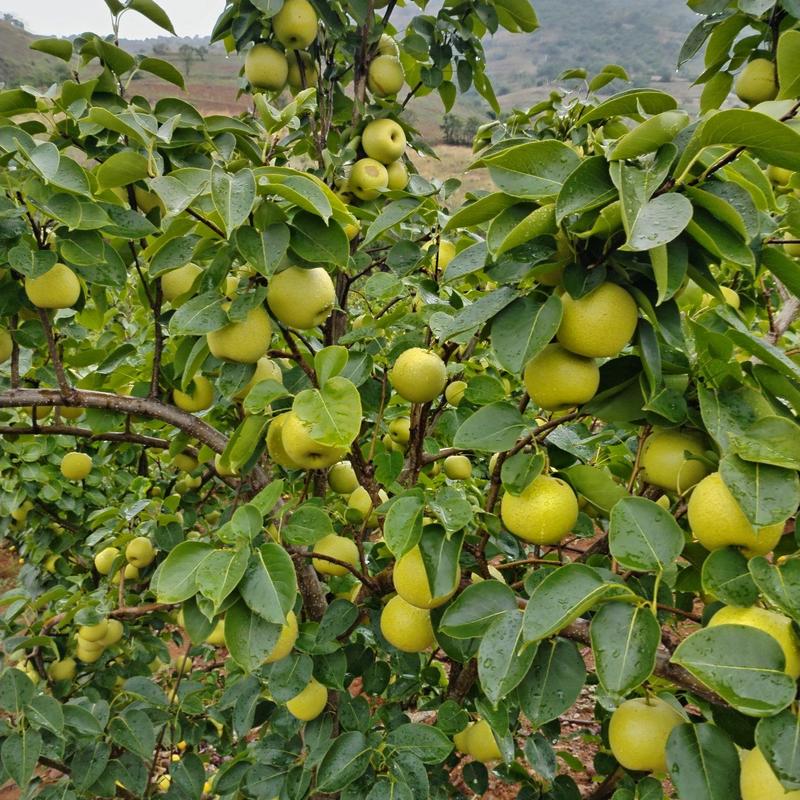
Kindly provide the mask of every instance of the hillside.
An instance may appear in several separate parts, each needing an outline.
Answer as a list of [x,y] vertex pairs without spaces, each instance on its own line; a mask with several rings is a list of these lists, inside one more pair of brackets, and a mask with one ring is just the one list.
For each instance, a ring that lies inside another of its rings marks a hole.
[[[486,41],[487,62],[502,108],[525,107],[547,96],[565,68],[581,65],[593,73],[609,63],[623,64],[636,85],[656,84],[677,95],[684,104],[692,104],[698,91],[689,84],[697,69],[691,64],[676,74],[675,65],[680,45],[697,20],[681,1],[664,3],[659,0],[592,0],[535,0],[541,28],[529,35],[512,35],[502,30]],[[172,62],[187,75],[187,98],[207,112],[234,112],[247,108],[246,98],[237,98],[240,59],[227,56],[220,45],[210,46],[207,38],[164,37],[142,41],[123,40],[122,45],[132,52],[152,53]],[[27,49],[34,37],[5,20],[0,23],[0,79],[7,87],[22,83],[45,85],[63,75],[67,67],[58,60]],[[441,108],[434,97],[415,101],[410,108],[415,122],[429,141],[440,137]],[[133,84],[136,92],[154,99],[177,91],[175,87],[144,75]],[[485,105],[474,91],[458,102],[454,113],[461,119],[487,116]],[[393,20],[401,33],[418,9],[412,5],[397,10]],[[619,83],[607,90],[618,90]]]
[[8,88],[23,84],[42,86],[68,76],[68,67],[64,62],[54,57],[31,50],[29,45],[37,38],[23,29],[13,21],[0,18],[0,86]]

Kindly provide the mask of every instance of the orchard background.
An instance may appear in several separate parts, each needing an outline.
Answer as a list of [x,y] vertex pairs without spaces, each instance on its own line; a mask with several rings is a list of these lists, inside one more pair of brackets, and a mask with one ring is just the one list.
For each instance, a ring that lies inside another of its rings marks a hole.
[[[0,675],[0,782],[14,782],[23,797],[317,798],[418,800],[451,797],[761,800],[799,796],[800,563],[794,523],[800,497],[800,346],[795,326],[800,310],[800,2],[689,0],[699,20],[676,61],[702,54],[700,114],[688,113],[664,90],[626,88],[622,66],[564,74],[574,88],[502,116],[485,69],[483,42],[498,30],[532,32],[538,20],[527,0],[415,2],[419,12],[402,31],[391,25],[396,1],[228,0],[211,36],[241,61],[252,113],[205,116],[177,96],[150,102],[135,93],[142,72],[182,88],[184,79],[173,63],[119,47],[126,15],[141,14],[171,32],[171,21],[154,0],[106,0],[116,34],[36,41],[35,49],[64,60],[70,77],[43,91],[25,85],[0,92],[0,534],[21,565],[17,582],[2,595],[3,669]],[[498,115],[475,135],[473,166],[487,170],[495,188],[455,200],[459,182],[416,175],[407,153],[427,147],[403,114],[411,98],[437,92],[446,111],[473,86]]]

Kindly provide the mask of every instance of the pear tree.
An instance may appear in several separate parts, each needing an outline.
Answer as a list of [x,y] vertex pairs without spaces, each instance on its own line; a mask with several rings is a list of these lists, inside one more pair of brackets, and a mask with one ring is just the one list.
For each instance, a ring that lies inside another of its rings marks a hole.
[[[0,534],[20,573],[1,598],[0,777],[29,798],[417,799],[503,795],[528,800],[773,800],[800,794],[797,681],[800,670],[800,550],[794,527],[800,498],[800,7],[796,0],[688,0],[699,21],[675,61],[704,58],[699,111],[659,89],[631,87],[622,65],[590,75],[577,64],[543,102],[502,112],[486,72],[485,41],[525,33],[536,58],[537,14],[529,0],[226,0],[210,37],[240,63],[244,114],[204,114],[179,94],[185,79],[172,63],[122,47],[126,17],[138,13],[173,34],[170,18],[155,0],[107,0],[114,35],[37,40],[34,47],[68,63],[71,78],[43,90],[24,85],[0,91]],[[448,112],[468,92],[491,110],[475,138],[471,168],[484,170],[486,185],[457,202],[458,179],[421,177],[410,155],[433,156],[407,108],[428,95]],[[136,78],[145,73],[176,89],[155,102],[137,94]]]

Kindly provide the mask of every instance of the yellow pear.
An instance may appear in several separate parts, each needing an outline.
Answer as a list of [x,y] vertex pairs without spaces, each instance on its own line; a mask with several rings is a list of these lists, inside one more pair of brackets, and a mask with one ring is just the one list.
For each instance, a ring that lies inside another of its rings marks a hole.
[[281,630],[279,638],[273,649],[267,657],[264,663],[273,663],[282,659],[290,654],[298,637],[298,623],[297,618],[294,612],[290,610],[286,619],[286,623]]
[[0,328],[0,363],[3,363],[11,357],[13,349],[13,342],[11,334],[6,329]]
[[405,83],[405,76],[400,59],[392,55],[380,55],[373,59],[368,68],[368,88],[375,96],[384,97],[392,96],[398,93]]
[[65,419],[70,420],[75,420],[82,416],[85,410],[84,408],[78,407],[69,407],[63,406],[59,408],[59,412],[61,416]]
[[457,407],[462,401],[468,385],[466,381],[460,380],[456,380],[448,384],[445,390],[445,398],[450,405]]
[[289,50],[299,50],[307,47],[315,41],[317,35],[318,21],[316,11],[308,0],[286,0],[280,10],[272,19],[273,32],[280,43]]
[[377,160],[370,158],[364,158],[357,161],[351,169],[348,179],[348,189],[359,199],[367,201],[376,199],[382,191],[388,189],[389,176],[386,167]]
[[389,376],[390,380],[395,391],[406,400],[413,403],[423,403],[431,401],[440,395],[444,389],[447,378],[447,374],[445,364],[437,354],[429,350],[416,347],[403,351],[397,358]]
[[493,732],[488,723],[484,720],[479,720],[469,727],[466,736],[466,740],[467,752],[480,762],[487,763],[500,760],[502,756]]
[[[439,239],[436,252],[431,259],[432,265],[437,266],[440,271],[444,271],[456,255],[456,246],[452,241],[445,239]],[[434,245],[434,241],[429,241],[421,248],[425,251],[429,251]]]
[[113,563],[120,554],[119,548],[113,547],[106,547],[95,555],[94,560],[95,567],[99,574],[103,575],[107,575],[111,572]]
[[187,453],[178,453],[173,458],[173,464],[179,469],[185,472],[190,473],[194,471],[198,466],[198,462],[196,458]]
[[73,680],[76,674],[77,668],[76,661],[70,657],[65,658],[51,663],[48,668],[48,673],[52,681],[60,681]]
[[265,380],[272,380],[278,383],[283,383],[283,374],[278,364],[266,356],[259,359],[256,363],[255,370],[252,376],[246,385],[235,394],[235,399],[240,400],[244,399],[253,387],[257,384]]
[[117,570],[112,577],[112,582],[118,586],[123,578],[126,582],[138,580],[140,576],[139,569],[132,564],[128,563],[123,570]]
[[406,148],[406,135],[401,125],[389,118],[384,118],[371,121],[365,127],[362,133],[362,148],[368,157],[376,160],[385,165],[389,165],[401,158]]
[[620,764],[627,769],[662,774],[666,773],[666,744],[672,729],[685,721],[680,713],[664,700],[653,698],[635,698],[624,702],[613,712],[609,726],[609,741],[612,753]]
[[295,94],[305,88],[316,87],[318,80],[318,71],[315,63],[312,57],[306,52],[294,51],[288,55],[289,68],[288,73],[288,85]]
[[68,479],[77,481],[85,479],[90,473],[93,465],[92,459],[87,453],[71,452],[64,455],[61,462],[60,469],[63,476]]
[[139,536],[131,540],[126,547],[125,554],[127,561],[132,565],[138,569],[143,569],[150,565],[155,557],[155,550],[149,538],[143,536]]
[[311,329],[323,324],[331,314],[336,300],[336,291],[329,273],[322,267],[311,269],[292,266],[272,276],[268,286],[267,301],[273,314],[285,326],[302,330]]
[[171,302],[182,296],[187,294],[192,288],[196,279],[203,271],[199,266],[193,263],[187,263],[186,265],[170,271],[161,276],[160,282],[163,296],[167,301]]
[[732,606],[725,606],[715,613],[707,627],[729,624],[742,625],[756,628],[770,635],[777,641],[784,653],[786,663],[785,668],[786,673],[796,680],[800,677],[800,645],[794,632],[791,619],[777,612],[754,606],[745,608]]
[[102,620],[98,623],[93,625],[85,625],[80,627],[78,631],[79,638],[85,643],[99,643],[105,636],[108,630],[108,624],[107,620]]
[[388,427],[388,433],[392,441],[403,446],[407,445],[410,439],[410,425],[411,427],[410,417],[395,417],[390,421]]
[[393,583],[398,595],[408,603],[418,608],[427,609],[437,608],[447,602],[457,590],[461,574],[460,566],[458,567],[452,589],[446,594],[433,597],[419,546],[416,546],[399,558],[395,564],[392,575]]
[[696,485],[688,502],[687,513],[689,525],[696,539],[709,551],[728,546],[744,547],[747,554],[762,555],[771,551],[782,536],[785,522],[766,526],[756,531],[747,518],[723,480],[719,472],[713,472]]
[[312,678],[305,688],[297,695],[287,702],[286,706],[290,713],[296,718],[303,721],[311,721],[320,715],[326,706],[328,697],[328,690],[320,683]]
[[207,340],[210,351],[215,357],[241,363],[255,363],[266,354],[272,334],[271,324],[266,310],[261,306],[256,306],[247,312],[245,319],[239,322],[232,322],[221,329],[207,334]]
[[[359,567],[359,554],[358,549],[354,541],[346,537],[335,534],[329,534],[317,541],[313,547],[313,553],[330,557],[349,564],[355,567]],[[336,576],[342,576],[348,572],[347,568],[329,561],[313,557],[312,564],[315,570],[321,574]]]
[[100,641],[104,647],[112,646],[120,641],[124,633],[124,626],[119,620],[113,619],[109,619],[107,625],[106,633]]
[[346,452],[346,448],[321,444],[313,440],[310,435],[310,428],[292,411],[283,422],[281,437],[282,445],[289,459],[303,469],[309,470],[318,469],[326,469],[341,459]]
[[279,415],[272,420],[268,429],[266,439],[268,453],[272,461],[287,469],[300,469],[299,465],[290,458],[283,445],[283,427],[288,418],[293,415],[290,410]]
[[734,90],[740,100],[750,105],[754,105],[774,99],[777,95],[779,89],[775,63],[765,58],[756,58],[745,65],[737,77],[734,86]]
[[392,191],[402,191],[406,189],[409,181],[409,172],[405,163],[401,160],[397,160],[387,166],[388,184],[388,189]]
[[470,478],[472,474],[472,465],[468,457],[464,455],[452,455],[445,458],[443,467],[446,477],[452,480],[466,480]]
[[199,412],[210,408],[213,402],[214,394],[214,389],[212,383],[204,376],[199,374],[194,376],[189,392],[184,392],[177,389],[173,389],[173,399],[176,406],[181,409],[188,412],[193,413]]
[[600,377],[598,365],[593,359],[574,354],[558,344],[549,344],[539,354],[529,361],[525,368],[523,378],[526,390],[535,404],[545,410],[561,410],[586,403],[593,398],[599,386]]
[[562,296],[563,315],[556,337],[559,343],[570,352],[587,357],[614,357],[631,341],[638,322],[638,309],[634,299],[624,288],[609,282],[600,285],[586,295],[576,300],[565,292]]
[[72,307],[79,298],[81,289],[79,280],[73,271],[63,263],[56,263],[50,270],[35,278],[26,277],[25,282],[25,291],[28,298],[35,307],[46,309],[58,309]]
[[742,754],[741,763],[740,782],[741,800],[800,800],[800,790],[789,791],[785,790],[761,751],[757,747]]
[[577,498],[571,487],[562,480],[541,474],[518,497],[506,491],[501,502],[501,518],[507,530],[525,541],[540,545],[557,545],[574,528],[579,512]]
[[383,608],[380,618],[380,628],[385,639],[393,646],[399,650],[410,653],[423,652],[435,644],[435,639],[428,609],[419,608],[409,603],[399,595],[395,595]]
[[217,621],[214,627],[205,640],[206,643],[216,647],[220,647],[225,645],[224,624],[224,618],[220,617]]
[[246,78],[253,88],[270,91],[281,91],[286,84],[288,78],[289,66],[286,56],[282,52],[266,44],[260,43],[253,46],[246,56],[244,71]]
[[687,459],[685,453],[702,457],[706,447],[702,435],[698,433],[675,430],[663,430],[652,433],[645,442],[641,460],[644,481],[669,491],[683,493],[700,481],[709,471],[702,461]]
[[359,488],[358,479],[354,470],[349,461],[342,461],[332,466],[328,471],[328,483],[332,490],[338,494],[350,495]]

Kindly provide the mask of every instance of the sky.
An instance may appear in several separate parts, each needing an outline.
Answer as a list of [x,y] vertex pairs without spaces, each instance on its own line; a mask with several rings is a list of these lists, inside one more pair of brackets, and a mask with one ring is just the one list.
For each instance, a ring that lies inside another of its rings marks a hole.
[[[110,14],[104,0],[0,0],[0,17],[4,13],[10,13],[24,22],[27,29],[35,34],[63,36],[90,31],[102,34],[111,33]],[[225,6],[224,0],[157,0],[170,17],[177,34],[181,36],[209,35],[214,23]],[[122,15],[120,34],[122,38],[138,39],[168,34],[136,12],[128,11]]]

